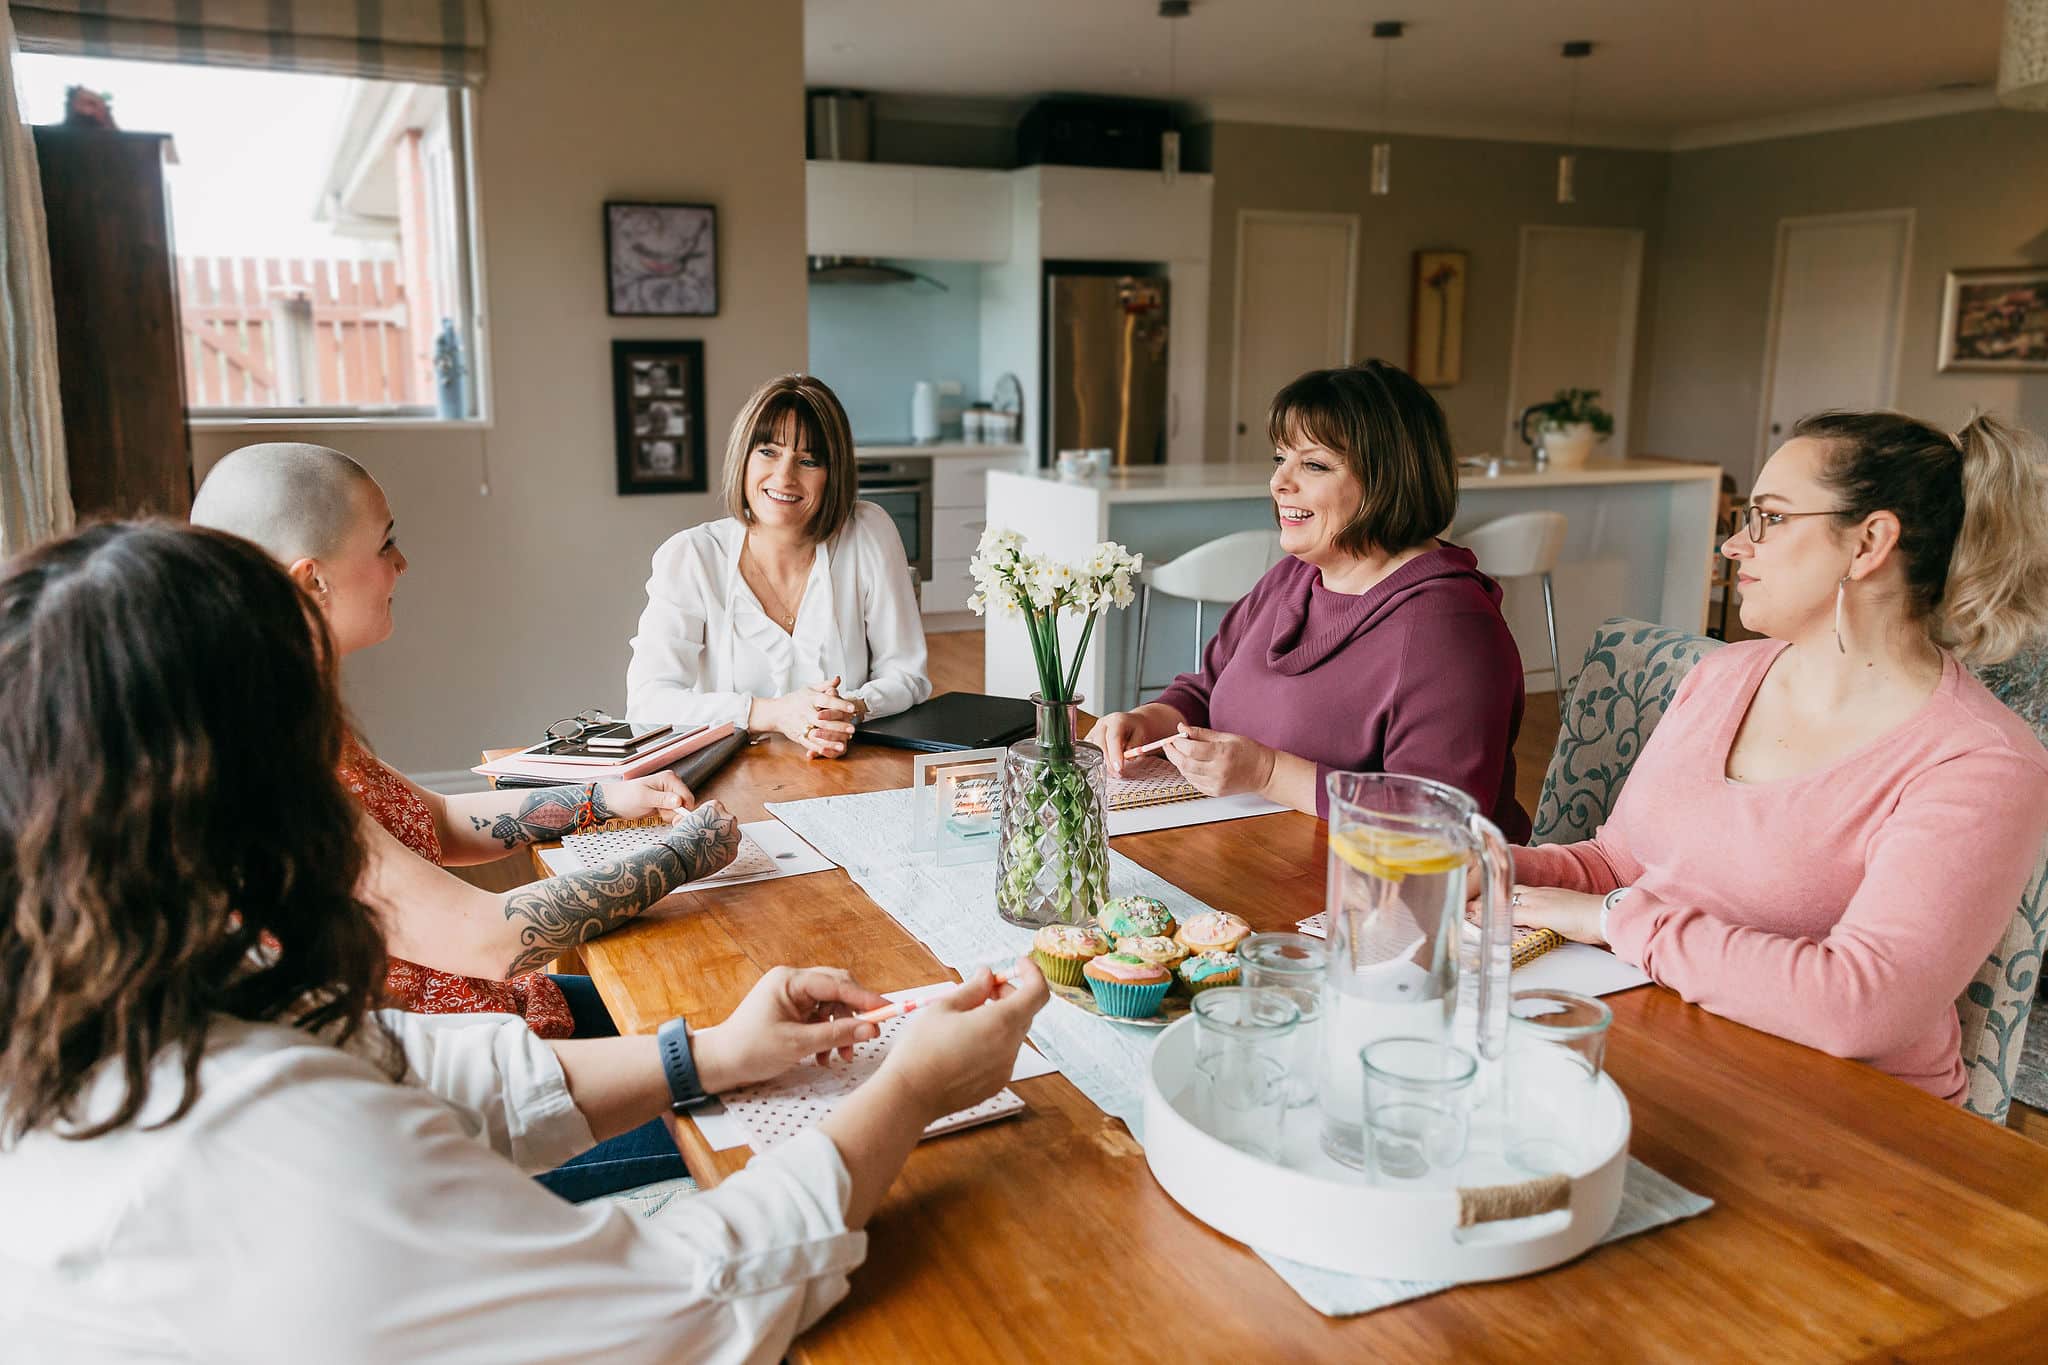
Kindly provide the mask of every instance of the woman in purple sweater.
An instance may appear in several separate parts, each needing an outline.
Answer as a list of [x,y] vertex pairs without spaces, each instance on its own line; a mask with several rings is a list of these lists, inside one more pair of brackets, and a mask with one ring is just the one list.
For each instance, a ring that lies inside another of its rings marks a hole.
[[1404,371],[1376,359],[1358,365],[1306,373],[1275,396],[1267,424],[1275,449],[1271,486],[1285,558],[1226,614],[1197,674],[1182,674],[1154,703],[1104,717],[1091,735],[1117,773],[1126,750],[1171,736],[1163,751],[1194,785],[1211,796],[1253,792],[1302,811],[1328,816],[1323,778],[1331,771],[1388,771],[1438,779],[1469,793],[1513,843],[1526,841],[1531,822],[1515,799],[1513,748],[1524,703],[1520,654],[1499,610],[1500,592],[1467,551],[1437,539],[1456,513],[1457,479],[1446,423],[1436,400]]

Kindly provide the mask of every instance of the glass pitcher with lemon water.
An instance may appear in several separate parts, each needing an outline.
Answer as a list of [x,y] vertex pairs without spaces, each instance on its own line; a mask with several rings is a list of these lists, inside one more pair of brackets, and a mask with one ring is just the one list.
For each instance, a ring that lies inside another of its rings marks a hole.
[[1507,1036],[1513,930],[1509,905],[1511,866],[1505,838],[1464,793],[1442,783],[1396,774],[1332,773],[1328,778],[1328,951],[1323,1008],[1322,1142],[1329,1155],[1350,1166],[1364,1168],[1362,1048],[1383,1038],[1414,1038],[1450,1044],[1460,995],[1461,933],[1472,869],[1481,878],[1477,991],[1467,991],[1477,1012],[1475,1037],[1481,1059],[1499,1060]]

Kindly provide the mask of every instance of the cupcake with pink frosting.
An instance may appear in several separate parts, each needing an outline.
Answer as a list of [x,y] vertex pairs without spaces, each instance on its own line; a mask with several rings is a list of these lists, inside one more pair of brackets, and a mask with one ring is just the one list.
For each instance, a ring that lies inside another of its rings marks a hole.
[[1089,960],[1083,969],[1085,978],[1102,1013],[1110,1017],[1134,1019],[1151,1017],[1157,1013],[1172,979],[1168,970],[1133,953],[1114,952]]

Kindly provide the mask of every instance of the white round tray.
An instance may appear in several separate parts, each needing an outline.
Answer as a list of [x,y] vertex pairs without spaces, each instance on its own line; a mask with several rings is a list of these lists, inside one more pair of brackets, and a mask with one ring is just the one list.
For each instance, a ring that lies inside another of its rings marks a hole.
[[1529,1180],[1500,1157],[1496,1106],[1483,1102],[1473,1121],[1472,1155],[1444,1182],[1385,1187],[1331,1159],[1320,1147],[1321,1110],[1314,1104],[1288,1111],[1279,1165],[1239,1151],[1204,1131],[1192,1118],[1196,1020],[1188,1017],[1162,1032],[1146,1073],[1144,1146],[1149,1166],[1162,1188],[1192,1215],[1226,1235],[1266,1252],[1321,1268],[1378,1278],[1466,1282],[1521,1276],[1566,1261],[1597,1244],[1619,1213],[1630,1129],[1629,1108],[1618,1087],[1604,1075],[1599,1080],[1589,1149],[1599,1154],[1584,1169],[1568,1172],[1568,1204],[1551,1212],[1460,1225],[1461,1215],[1501,1201]]

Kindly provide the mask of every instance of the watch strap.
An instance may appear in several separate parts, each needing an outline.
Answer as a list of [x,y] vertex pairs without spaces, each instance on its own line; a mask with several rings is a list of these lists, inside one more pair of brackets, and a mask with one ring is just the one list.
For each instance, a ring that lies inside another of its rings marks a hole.
[[679,1115],[704,1104],[712,1098],[703,1088],[699,1079],[690,1041],[690,1030],[686,1020],[679,1016],[662,1024],[657,1035],[660,1056],[670,1090],[672,1111]]

